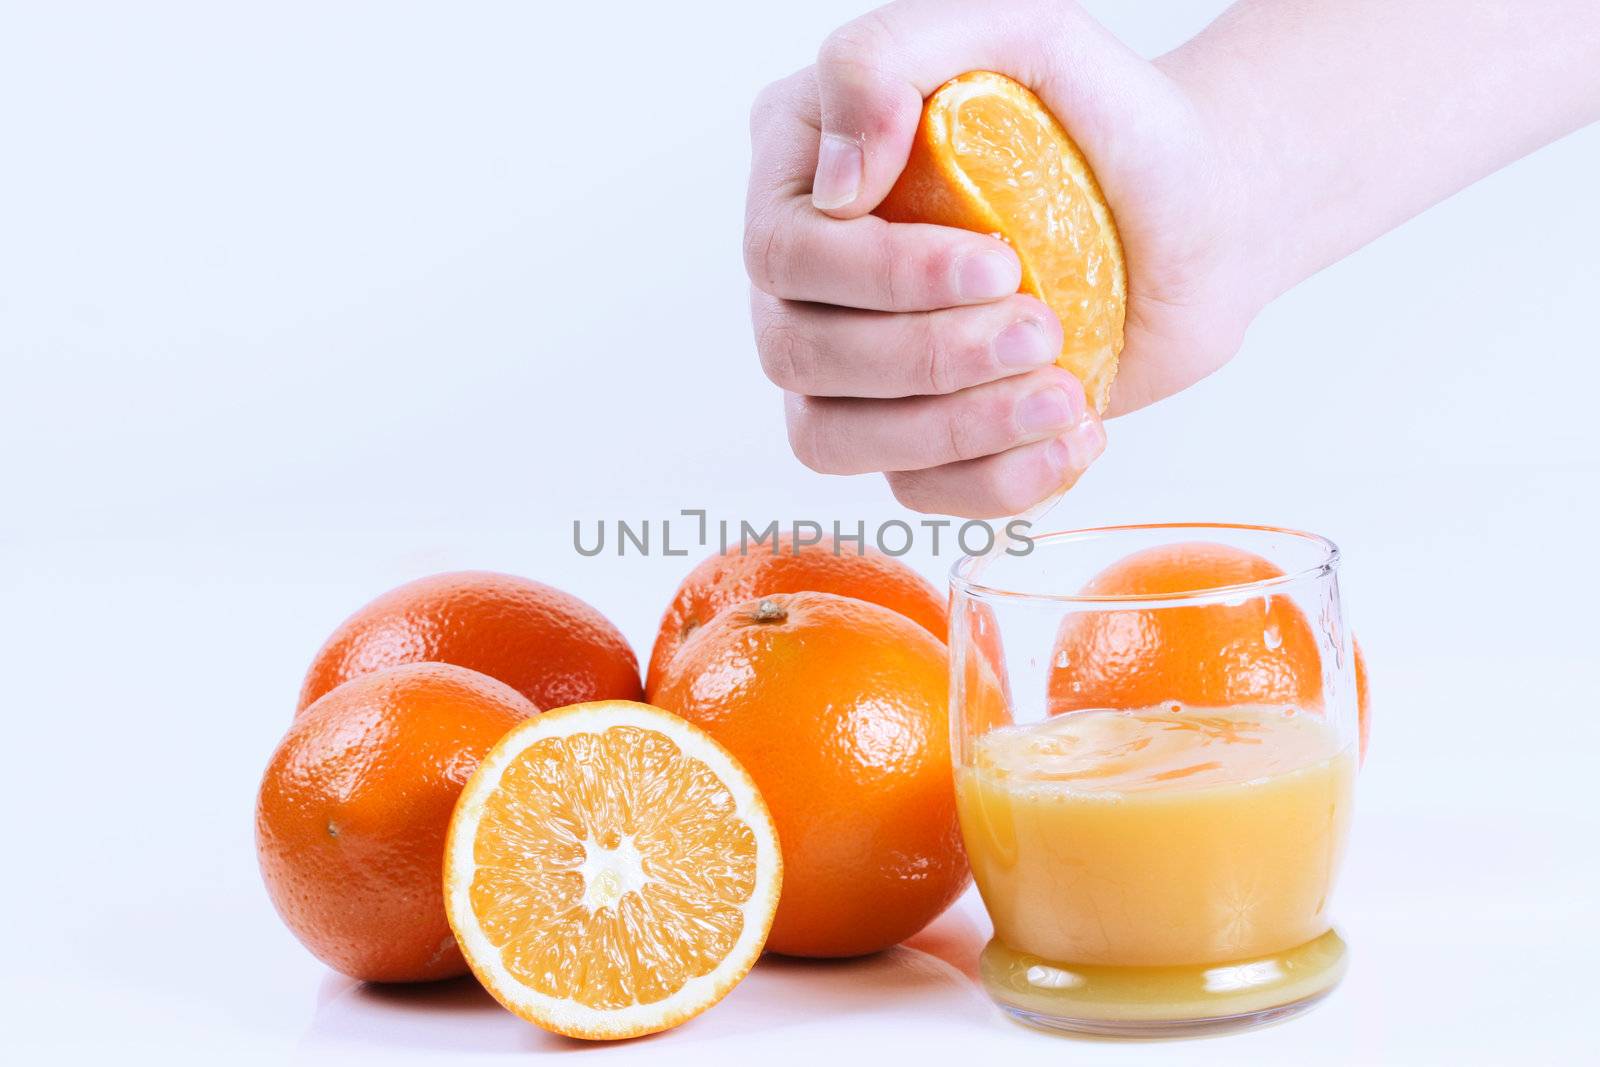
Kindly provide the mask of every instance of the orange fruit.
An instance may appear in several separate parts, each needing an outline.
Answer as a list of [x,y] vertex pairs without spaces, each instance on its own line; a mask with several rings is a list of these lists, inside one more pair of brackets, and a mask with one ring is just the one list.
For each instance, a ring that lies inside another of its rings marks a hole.
[[[1286,597],[1268,595],[1233,604],[1088,612],[1066,616],[1058,633],[1048,690],[1051,714],[1086,708],[1144,708],[1171,701],[1199,707],[1219,707],[1237,704],[1286,704],[1315,709],[1322,706],[1321,656],[1311,625],[1297,605]],[[1196,542],[1151,548],[1129,555],[1096,575],[1083,589],[1084,595],[1117,596],[1178,594],[1245,584],[1281,576],[1283,571],[1264,557],[1223,544]],[[1355,666],[1362,752],[1368,731],[1365,663],[1357,648]]]
[[485,571],[439,573],[404,584],[378,597],[344,621],[326,641],[306,673],[299,701],[300,711],[345,680],[402,663],[433,661],[450,663],[479,671],[514,687],[541,709],[597,699],[635,699],[642,696],[636,657],[619,631],[602,614],[575,596],[529,579]]
[[560,709],[516,727],[494,747],[463,791],[450,826],[444,869],[448,916],[467,961],[484,986],[507,1008],[529,1021],[568,1036],[595,1039],[639,1036],[675,1026],[715,1004],[748,973],[763,947],[779,897],[783,866],[771,817],[754,783],[734,759],[702,731],[659,709],[631,702],[605,701]]
[[856,956],[886,948],[916,933],[961,894],[969,875],[956,818],[949,747],[946,646],[923,627],[882,605],[821,592],[777,594],[723,610],[692,635],[665,669],[655,702],[705,729],[747,768],[770,807],[783,849],[785,883],[767,948],[788,955],[820,957]]
[[1098,411],[1105,411],[1124,338],[1127,280],[1123,251],[1111,211],[1084,156],[1067,132],[1037,97],[1024,86],[1000,74],[980,71],[960,75],[940,87],[926,102],[906,167],[876,214],[889,221],[937,224],[992,234],[1009,243],[1022,261],[1021,291],[1038,297],[1058,315],[1065,335],[1058,365],[1079,377]]
[[511,687],[474,671],[442,663],[407,664],[351,680],[326,694],[297,718],[273,754],[260,785],[256,811],[257,857],[270,898],[293,933],[317,958],[346,975],[372,981],[424,981],[464,974],[466,967],[446,919],[440,874],[449,819],[463,784],[486,753],[510,728],[539,711]]
[[853,597],[887,607],[915,621],[942,641],[946,635],[946,596],[913,569],[880,552],[839,550],[832,540],[796,548],[791,535],[785,533],[771,551],[759,547],[743,555],[734,550],[705,559],[683,581],[664,614],[648,666],[646,692],[654,695],[667,665],[688,637],[724,608],[772,594],[813,591]]
[[964,642],[960,647],[962,667],[960,673],[961,691],[951,696],[962,708],[966,737],[977,739],[991,729],[1012,724],[1011,703],[1012,696],[997,617],[991,605],[974,600],[966,600],[959,617],[952,617],[950,649],[952,656],[957,655],[957,642]]

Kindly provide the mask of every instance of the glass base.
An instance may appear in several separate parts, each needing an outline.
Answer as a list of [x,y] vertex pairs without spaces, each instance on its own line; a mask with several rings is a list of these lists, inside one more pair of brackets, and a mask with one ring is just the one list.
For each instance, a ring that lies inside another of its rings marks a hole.
[[980,959],[980,977],[988,993],[1004,1010],[1023,1023],[1051,1030],[1106,1037],[1159,1038],[1207,1035],[1259,1027],[1293,1017],[1312,1008],[1337,986],[1347,969],[1347,947],[1335,930],[1283,953],[1210,965],[1163,967],[1121,967],[1062,964],[1017,952],[996,939],[987,944]]

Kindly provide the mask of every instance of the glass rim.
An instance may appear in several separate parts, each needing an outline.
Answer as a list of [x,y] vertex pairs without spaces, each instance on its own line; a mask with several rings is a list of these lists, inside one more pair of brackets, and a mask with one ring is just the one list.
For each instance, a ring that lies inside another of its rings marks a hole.
[[998,543],[990,553],[962,555],[951,567],[947,577],[953,591],[978,598],[1094,605],[1135,604],[1142,605],[1195,605],[1251,598],[1262,593],[1330,575],[1336,571],[1341,556],[1338,546],[1325,536],[1293,528],[1257,524],[1176,522],[1113,525],[1053,531],[1029,536],[1035,546],[1047,542],[1058,544],[1102,535],[1147,531],[1226,531],[1287,536],[1317,547],[1321,557],[1313,564],[1284,574],[1245,583],[1168,593],[1097,595],[1031,592],[984,583],[969,576],[974,566],[988,556],[1003,552]]

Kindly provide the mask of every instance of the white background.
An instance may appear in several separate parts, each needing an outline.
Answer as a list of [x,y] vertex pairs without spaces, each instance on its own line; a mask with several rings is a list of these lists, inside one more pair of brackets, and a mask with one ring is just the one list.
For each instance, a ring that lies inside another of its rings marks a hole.
[[[476,566],[519,572],[581,594],[617,621],[644,657],[663,605],[691,560],[577,556],[572,520],[667,517],[688,506],[733,519],[902,517],[880,480],[816,477],[788,456],[777,393],[760,375],[750,342],[739,250],[748,104],[760,85],[803,64],[856,3],[730,4],[65,3],[0,5],[0,580],[5,676],[3,1043],[33,1062],[82,1058],[474,1060],[577,1048],[516,1021],[467,983],[400,991],[361,987],[322,968],[278,924],[256,874],[250,817],[258,775],[292,711],[302,671],[329,628],[376,592],[429,571]],[[1311,1017],[1257,1034],[1190,1043],[1122,1045],[1056,1040],[1002,1021],[971,982],[986,922],[971,898],[909,947],[853,964],[766,962],[720,1006],[683,1029],[635,1046],[580,1051],[664,1062],[788,1062],[856,1054],[1093,1062],[1566,1062],[1593,1048],[1591,981],[1597,945],[1595,616],[1600,430],[1596,428],[1600,127],[1571,137],[1462,194],[1287,295],[1260,318],[1236,362],[1188,394],[1112,424],[1110,451],[1054,516],[1064,525],[1200,519],[1276,522],[1326,532],[1345,548],[1345,595],[1372,664],[1376,729],[1338,913],[1356,959],[1345,986]],[[1220,3],[1091,4],[1135,48],[1156,55],[1204,25]],[[951,560],[912,557],[936,581]]]

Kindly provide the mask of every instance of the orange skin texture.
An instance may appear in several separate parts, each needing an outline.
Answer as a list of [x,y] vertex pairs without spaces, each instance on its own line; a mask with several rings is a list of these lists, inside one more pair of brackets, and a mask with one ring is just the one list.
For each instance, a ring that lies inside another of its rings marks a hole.
[[943,642],[946,636],[946,596],[913,569],[875,550],[857,555],[853,545],[843,547],[836,556],[831,538],[795,551],[791,534],[780,536],[776,552],[760,546],[741,556],[737,550],[703,560],[682,582],[662,619],[647,671],[646,693],[654,697],[668,664],[689,636],[725,608],[770,594],[814,591],[852,597],[887,607],[915,621]]
[[268,893],[287,926],[316,957],[343,974],[368,981],[411,982],[450,978],[468,971],[446,919],[442,875],[445,837],[457,796],[483,757],[510,728],[539,710],[516,690],[481,673],[443,663],[406,664],[354,679],[326,694],[296,719],[271,758],[259,790],[256,813],[257,855]]
[[[1055,643],[1057,658],[1065,652],[1068,667],[1053,667],[1047,689],[1051,714],[1087,708],[1143,708],[1171,701],[1207,708],[1243,704],[1291,704],[1312,709],[1322,706],[1321,657],[1310,623],[1294,603],[1279,595],[1264,612],[1259,597],[1236,606],[1218,604],[1154,610],[1095,611],[1065,617]],[[1131,554],[1098,574],[1082,589],[1085,595],[1164,595],[1244,584],[1281,576],[1282,570],[1260,556],[1220,544],[1197,542],[1154,548]],[[1354,656],[1362,751],[1365,755],[1369,724],[1365,662],[1358,646]],[[1266,634],[1277,633],[1277,647],[1269,646]]]
[[916,933],[954,901],[970,880],[955,810],[948,732],[948,669],[945,645],[921,626],[881,605],[821,592],[777,594],[727,609],[692,635],[666,669],[654,702],[704,729],[735,756],[754,779],[774,818],[783,855],[784,885],[766,948],[781,954],[812,957],[850,957],[885,949]]
[[642,700],[637,658],[618,629],[596,609],[568,593],[525,578],[485,571],[439,573],[396,587],[360,609],[337,628],[314,658],[303,683],[297,715],[326,693],[351,678],[404,663],[435,661],[471,668],[510,685],[542,709],[604,699]]

